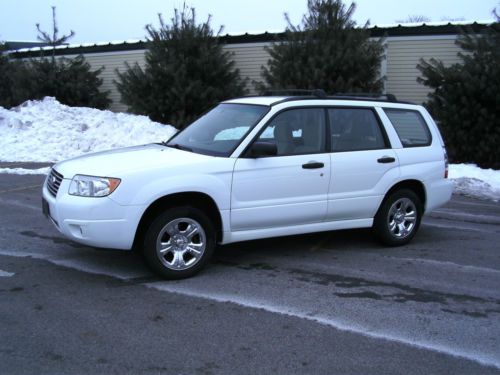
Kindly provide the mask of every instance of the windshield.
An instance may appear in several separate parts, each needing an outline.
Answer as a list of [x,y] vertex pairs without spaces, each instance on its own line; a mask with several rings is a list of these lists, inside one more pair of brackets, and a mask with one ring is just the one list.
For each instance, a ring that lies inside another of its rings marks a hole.
[[249,132],[268,111],[270,107],[257,105],[237,104],[227,104],[220,104],[202,116],[178,134],[167,143],[168,146],[199,153],[217,156],[229,156],[237,146],[245,135]]

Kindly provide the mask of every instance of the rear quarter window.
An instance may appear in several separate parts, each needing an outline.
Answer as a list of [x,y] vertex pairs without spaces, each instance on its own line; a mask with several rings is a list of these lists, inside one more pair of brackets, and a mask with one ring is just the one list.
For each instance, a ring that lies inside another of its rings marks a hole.
[[432,138],[426,122],[418,111],[401,109],[386,109],[384,111],[388,117],[396,131],[403,146],[404,147],[416,147],[427,146],[431,144]]

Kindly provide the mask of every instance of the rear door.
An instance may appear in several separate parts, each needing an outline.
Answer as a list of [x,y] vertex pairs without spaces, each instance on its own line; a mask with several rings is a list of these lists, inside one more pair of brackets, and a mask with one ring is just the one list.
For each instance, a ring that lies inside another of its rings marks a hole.
[[399,174],[399,164],[396,153],[391,148],[389,141],[382,124],[373,108],[357,107],[332,107],[327,109],[331,139],[331,182],[328,193],[328,205],[327,220],[347,220],[371,218],[375,215],[386,188]]

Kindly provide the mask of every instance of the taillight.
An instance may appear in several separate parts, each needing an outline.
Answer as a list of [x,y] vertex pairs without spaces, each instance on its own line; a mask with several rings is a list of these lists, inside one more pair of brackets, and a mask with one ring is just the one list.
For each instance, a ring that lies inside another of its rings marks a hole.
[[446,179],[448,178],[449,164],[447,153],[445,148],[443,146],[444,157],[445,165],[445,169],[444,178]]

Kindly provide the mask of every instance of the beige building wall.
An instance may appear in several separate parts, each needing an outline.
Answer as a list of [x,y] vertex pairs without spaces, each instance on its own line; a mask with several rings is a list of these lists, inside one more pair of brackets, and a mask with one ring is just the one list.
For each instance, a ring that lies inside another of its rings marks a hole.
[[[102,67],[105,68],[99,77],[103,80],[101,88],[102,91],[109,91],[109,97],[112,101],[109,109],[116,112],[123,112],[127,111],[127,106],[121,103],[121,97],[114,83],[117,78],[116,69],[123,71],[126,67],[126,61],[131,67],[137,62],[143,69],[145,64],[144,50],[133,50],[131,51],[110,52],[92,53],[84,54],[85,58],[90,65],[92,70],[96,70]],[[65,55],[64,57],[72,58],[77,56],[75,55]]]
[[132,66],[137,62],[142,68],[145,65],[144,50],[138,50],[134,51],[115,52],[105,53],[97,53],[85,54],[85,57],[94,70],[104,66],[105,68],[100,77],[104,80],[101,89],[104,91],[111,91],[109,96],[112,101],[110,108],[113,111],[126,111],[127,107],[121,103],[121,97],[113,81],[117,79],[116,69],[123,71],[125,68],[125,62]]
[[[386,76],[385,88],[386,92],[394,94],[398,99],[413,102],[420,104],[424,102],[429,91],[427,87],[419,84],[416,80],[420,73],[416,66],[421,58],[429,59],[434,58],[442,60],[447,66],[459,61],[457,54],[461,49],[455,45],[456,36],[431,36],[391,37],[387,38],[386,60],[382,64],[381,74]],[[101,76],[103,80],[102,90],[110,90],[110,97],[113,102],[110,109],[114,111],[126,111],[126,106],[121,103],[119,94],[113,82],[117,78],[115,69],[123,70],[127,61],[131,66],[137,62],[140,66],[144,67],[144,50],[131,51],[94,53],[84,55],[93,68],[106,67]],[[231,53],[235,64],[235,68],[239,69],[241,76],[248,79],[247,86],[250,94],[255,94],[255,82],[261,81],[261,67],[269,61],[269,55],[264,48],[272,43],[242,43],[224,45],[225,50]]]
[[[112,102],[110,109],[114,111],[126,111],[127,107],[121,103],[120,95],[113,81],[117,79],[116,69],[123,71],[125,68],[125,61],[130,65],[137,63],[143,68],[145,63],[144,50],[136,50],[134,51],[93,53],[85,54],[85,57],[94,70],[104,66],[105,69],[100,76],[103,80],[102,91],[109,91]],[[224,49],[231,53],[232,57],[235,62],[235,68],[239,69],[241,77],[247,77],[247,88],[250,94],[255,94],[254,86],[254,82],[261,80],[260,76],[261,66],[266,65],[270,55],[264,50],[264,46],[270,43],[245,43],[243,44],[237,44],[225,45]]]
[[455,44],[456,35],[450,36],[429,36],[407,37],[395,37],[387,38],[386,71],[386,85],[385,83],[386,92],[394,94],[400,100],[411,101],[420,104],[427,100],[427,95],[430,91],[428,87],[416,82],[417,78],[421,75],[419,70],[416,67],[422,57],[427,60],[434,58],[442,61],[447,66],[460,61],[457,54],[462,49]]
[[261,73],[261,67],[267,64],[270,57],[268,52],[264,48],[269,45],[270,47],[271,43],[243,43],[241,44],[227,44],[222,48],[231,53],[235,62],[235,68],[239,69],[241,77],[248,78],[247,83],[248,94],[251,95],[256,94],[255,87],[255,82],[262,82]]

